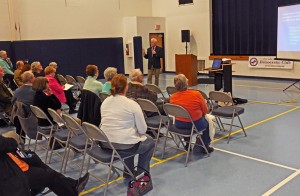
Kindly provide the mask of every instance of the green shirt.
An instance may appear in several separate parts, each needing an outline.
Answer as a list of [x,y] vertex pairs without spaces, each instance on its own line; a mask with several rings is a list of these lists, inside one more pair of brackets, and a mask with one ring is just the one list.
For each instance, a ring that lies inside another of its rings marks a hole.
[[109,94],[111,94],[110,91],[111,87],[111,83],[109,82],[107,82],[103,85],[102,92]]
[[2,58],[0,58],[0,65],[3,69],[5,74],[15,75],[14,74],[12,68],[13,66],[11,62],[8,62]]
[[102,90],[103,85],[99,80],[98,82],[96,77],[88,76],[84,84],[83,89],[88,90],[93,92],[99,96],[99,95]]

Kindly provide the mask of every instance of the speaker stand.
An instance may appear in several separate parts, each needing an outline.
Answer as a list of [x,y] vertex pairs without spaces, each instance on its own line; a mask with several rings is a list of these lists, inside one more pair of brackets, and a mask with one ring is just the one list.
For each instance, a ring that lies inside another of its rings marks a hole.
[[296,81],[282,91],[285,91],[291,87],[293,86],[296,87],[299,91],[300,89],[300,88],[295,85],[296,83],[300,82],[300,80],[298,80]]
[[185,45],[186,51],[186,56],[187,54],[188,46],[187,45],[187,41],[186,43],[186,47]]

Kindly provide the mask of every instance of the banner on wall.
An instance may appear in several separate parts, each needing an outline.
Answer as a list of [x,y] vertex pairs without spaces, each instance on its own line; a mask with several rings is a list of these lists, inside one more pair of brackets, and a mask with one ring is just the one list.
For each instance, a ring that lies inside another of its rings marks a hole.
[[257,68],[274,69],[293,69],[293,61],[277,60],[275,60],[275,56],[250,56],[249,59],[249,63],[248,63],[250,68]]

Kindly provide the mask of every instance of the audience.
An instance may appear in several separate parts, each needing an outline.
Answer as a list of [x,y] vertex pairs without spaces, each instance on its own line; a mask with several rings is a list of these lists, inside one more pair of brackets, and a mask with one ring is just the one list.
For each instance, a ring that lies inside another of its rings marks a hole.
[[99,96],[99,95],[102,90],[103,84],[99,81],[97,81],[98,76],[99,74],[98,67],[95,65],[88,65],[86,68],[87,79],[86,80],[84,84],[83,89],[88,90],[93,92],[97,95]]
[[[83,177],[76,180],[65,176],[57,172],[42,162],[38,155],[33,152],[26,152],[18,148],[18,136],[12,132],[6,133],[6,137],[0,136],[0,166],[1,175],[0,179],[2,186],[2,190],[0,192],[6,195],[23,195],[25,196],[36,195],[42,191],[47,187],[57,195],[62,196],[68,195],[69,196],[78,196],[79,194],[84,188],[89,178],[89,173],[86,173]],[[20,154],[25,155],[31,155],[31,158],[22,158]]]
[[12,89],[13,90],[14,90],[18,87],[14,84],[13,80],[14,78],[13,65],[10,59],[7,55],[6,51],[2,50],[0,52],[0,68],[1,66],[4,72],[4,77],[2,77],[6,80],[8,80],[9,84]]
[[23,73],[22,69],[23,71],[24,62],[22,61],[17,61],[16,64],[16,68],[17,68],[14,72],[14,79],[18,86],[22,86],[25,84],[22,82],[21,75]]
[[[53,77],[56,75],[56,69],[55,69],[51,66],[47,66],[45,69],[45,76],[49,81],[49,86],[54,95],[57,97],[62,104],[67,102],[67,104],[69,107],[69,114],[73,114],[77,112],[75,109],[76,107],[76,102],[70,89],[66,91],[64,91],[64,86],[59,85],[61,84]],[[66,96],[67,95],[69,96]]]
[[[58,66],[56,62],[50,62],[49,65],[50,66],[52,67],[57,71]],[[60,83],[60,82],[57,76],[57,72],[54,77],[59,83]]]
[[113,67],[108,67],[104,72],[104,76],[107,81],[103,86],[102,91],[102,92],[110,94],[111,85],[111,81],[115,74],[116,76],[117,72],[117,69]]
[[142,83],[143,79],[143,75],[140,69],[133,69],[130,73],[129,77],[130,81],[128,85],[128,90],[126,94],[127,97],[136,99],[139,98],[147,99],[153,102],[154,103],[156,103],[157,97],[157,93],[154,92],[150,90],[145,86]]
[[[48,110],[46,109],[50,108],[56,110],[60,115],[61,111],[61,103],[58,98],[54,95],[50,87],[49,86],[49,82],[47,78],[45,77],[39,77],[34,80],[32,87],[36,92],[34,96],[33,105],[37,106],[38,107],[45,112],[50,120],[52,120],[52,118],[48,112]],[[48,126],[51,124],[46,120],[42,119],[38,119],[39,123],[38,121],[39,126]]]
[[[205,118],[205,114],[207,114],[208,110],[206,102],[198,90],[188,90],[188,79],[183,74],[179,74],[174,77],[174,85],[178,92],[174,93],[170,98],[170,103],[179,105],[186,109],[190,114],[193,121],[197,129],[200,130],[205,129],[202,136],[201,136],[204,143],[209,153],[213,152],[214,150],[210,145],[211,141],[209,135],[208,123]],[[189,119],[175,117],[175,125],[177,128],[188,129],[192,129],[192,124]],[[200,144],[199,137],[195,143]],[[204,154],[206,152],[203,147],[201,150]],[[187,150],[189,143],[187,142],[185,147]],[[184,140],[189,141],[189,137]]]
[[[138,166],[147,170],[148,172],[150,169],[150,162],[154,149],[155,142],[152,138],[146,135],[147,126],[144,117],[143,113],[139,105],[134,101],[130,99],[125,96],[128,89],[128,86],[126,76],[121,74],[116,74],[113,78],[111,82],[111,96],[105,99],[101,107],[101,113],[102,117],[101,124],[101,128],[107,136],[111,142],[115,144],[116,149],[118,149],[121,155],[132,155],[137,154],[139,155],[138,162]],[[134,156],[125,160],[125,162],[132,172],[134,168]],[[138,168],[137,170],[137,174],[141,174],[142,170]],[[124,173],[124,177],[130,177]],[[102,147],[107,148],[107,146],[102,145]]]
[[13,94],[11,90],[9,88],[5,83],[3,80],[4,76],[4,71],[2,67],[0,67],[0,111],[3,111],[7,113],[10,113],[12,109],[11,99],[12,99]]
[[36,78],[39,77],[44,77],[45,75],[43,71],[43,68],[40,62],[36,61],[32,63],[31,66],[31,70],[34,75]]

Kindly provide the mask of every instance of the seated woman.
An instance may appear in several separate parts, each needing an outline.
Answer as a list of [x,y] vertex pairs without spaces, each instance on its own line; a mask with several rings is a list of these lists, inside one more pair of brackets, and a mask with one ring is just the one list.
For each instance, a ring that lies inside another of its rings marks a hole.
[[38,61],[36,61],[32,63],[31,66],[31,70],[34,75],[36,78],[39,77],[44,77],[45,75],[43,71],[43,68],[40,62]]
[[86,73],[88,77],[87,78],[84,84],[83,89],[88,90],[93,92],[97,95],[99,96],[99,95],[102,90],[103,84],[99,81],[97,81],[98,76],[99,74],[98,67],[95,65],[88,65],[86,68]]
[[[49,86],[53,93],[59,100],[62,104],[67,102],[67,104],[69,107],[69,114],[73,114],[77,112],[75,109],[76,107],[76,101],[73,96],[71,91],[70,90],[66,91],[64,91],[64,86],[61,86],[58,81],[54,78],[56,73],[56,69],[55,69],[51,66],[47,66],[45,69],[45,76],[49,81]],[[67,95],[69,96],[66,96]]]
[[[146,135],[147,126],[144,117],[143,113],[139,105],[134,101],[130,99],[125,96],[128,88],[127,80],[125,75],[121,74],[116,74],[113,78],[111,82],[112,87],[111,90],[111,96],[105,99],[102,104],[101,109],[102,120],[101,121],[101,128],[107,136],[110,141],[116,145],[116,148],[120,154],[127,155],[139,154],[138,162],[138,166],[145,169],[149,172],[150,166],[150,162],[154,149],[155,142],[152,138]],[[134,156],[125,160],[125,162],[129,168],[133,171],[134,165]],[[139,168],[136,173],[138,174],[142,172]],[[124,177],[128,177],[128,176],[124,174]]]
[[104,76],[107,81],[107,82],[103,85],[102,92],[110,94],[111,85],[111,81],[113,77],[117,74],[117,69],[113,67],[109,67],[107,68],[106,68],[104,72]]
[[[186,109],[189,113],[194,123],[198,130],[206,129],[201,137],[209,153],[213,152],[215,150],[209,146],[211,141],[209,135],[208,123],[205,118],[205,114],[207,114],[208,110],[206,103],[199,91],[195,90],[188,90],[188,79],[183,74],[179,74],[174,77],[174,85],[178,92],[174,93],[170,98],[170,103],[179,105]],[[188,129],[192,129],[192,124],[189,119],[181,118],[175,118],[175,125],[177,128]],[[206,152],[203,147],[201,150],[204,154]],[[186,141],[189,141],[189,138],[185,138]],[[188,142],[186,145],[186,150],[188,147]],[[196,141],[197,144],[201,141]]]
[[[89,173],[87,173],[82,177],[78,179],[73,179],[65,176],[57,172],[42,162],[38,155],[33,152],[26,152],[18,148],[18,142],[19,136],[13,132],[9,132],[2,136],[0,133],[0,147],[1,145],[0,154],[0,170],[1,174],[0,178],[2,191],[0,189],[0,195],[21,195],[23,196],[36,195],[42,191],[46,187],[53,191],[55,195],[62,196],[66,195],[71,196],[78,196],[79,194],[84,188],[88,181],[89,177]],[[31,155],[31,158],[22,158],[20,154]]]
[[[56,110],[59,113],[61,113],[61,103],[59,100],[53,93],[49,86],[49,82],[47,78],[45,77],[39,77],[35,79],[32,85],[33,90],[37,91],[34,97],[33,104],[34,105],[38,107],[42,110],[43,110],[50,120],[52,120],[52,118],[49,113],[48,111],[48,107],[49,108]],[[43,119],[38,119],[38,122],[39,126],[48,126],[50,125],[48,121]]]
[[18,86],[19,87],[24,85],[24,84],[21,78],[21,74],[24,72],[22,71],[24,64],[24,62],[20,60],[21,61],[17,61],[16,64],[16,68],[17,68],[14,72],[14,79]]

